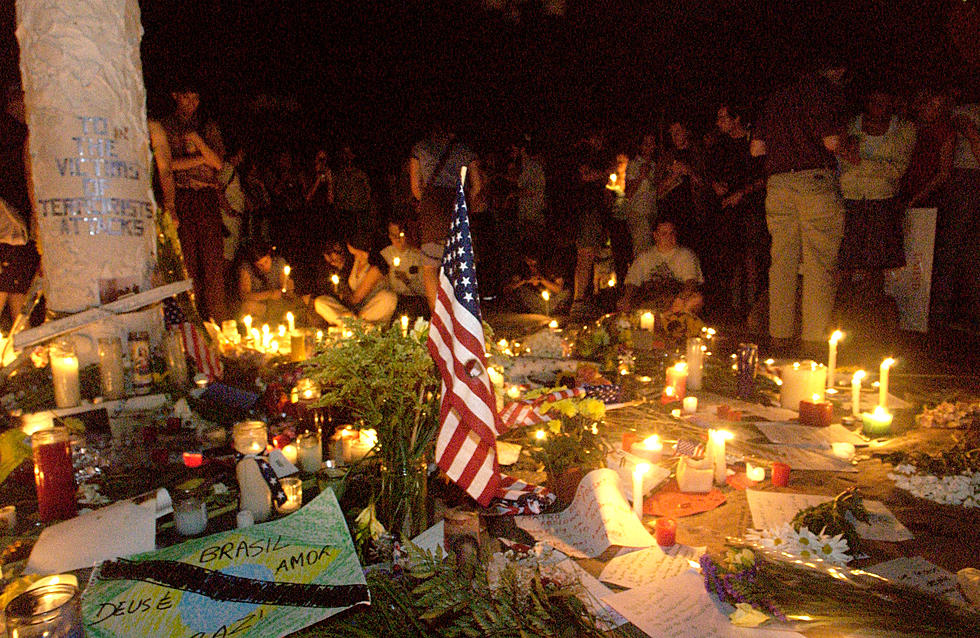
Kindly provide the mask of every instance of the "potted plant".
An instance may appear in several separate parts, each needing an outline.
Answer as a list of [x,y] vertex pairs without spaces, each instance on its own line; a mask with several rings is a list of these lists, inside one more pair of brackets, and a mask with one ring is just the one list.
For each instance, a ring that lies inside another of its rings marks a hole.
[[390,531],[412,538],[426,528],[426,490],[427,468],[433,452],[433,443],[439,427],[440,380],[426,347],[427,328],[420,328],[403,335],[399,326],[371,328],[356,320],[346,323],[351,336],[327,341],[305,365],[306,376],[320,384],[324,391],[316,405],[344,408],[361,428],[375,429],[378,441],[365,461],[380,473],[380,486],[374,497],[378,519]]

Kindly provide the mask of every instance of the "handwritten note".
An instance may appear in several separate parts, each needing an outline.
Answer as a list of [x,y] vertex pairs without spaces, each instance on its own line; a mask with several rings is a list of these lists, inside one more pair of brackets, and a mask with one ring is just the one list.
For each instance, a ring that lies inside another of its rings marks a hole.
[[833,424],[825,428],[800,425],[791,423],[771,422],[758,422],[754,424],[766,437],[771,443],[781,445],[789,445],[797,447],[821,449],[830,449],[833,442],[847,442],[857,446],[867,445],[867,441],[857,434],[849,430],[840,424]]
[[647,547],[654,544],[654,540],[633,512],[622,493],[619,476],[611,469],[598,469],[587,474],[581,482],[571,505],[560,513],[535,516],[514,517],[517,525],[529,533],[537,540],[546,542],[560,551],[574,558],[596,557],[612,545],[620,545],[630,547]]
[[651,582],[665,580],[692,568],[691,561],[696,563],[706,548],[702,547],[698,548],[685,546],[679,544],[665,549],[655,546],[637,551],[624,552],[611,559],[602,570],[599,577],[601,581],[630,589],[642,586]]
[[764,629],[749,629],[732,626],[727,616],[735,609],[730,606],[719,602],[705,591],[703,578],[695,572],[689,571],[664,581],[651,582],[643,586],[608,596],[603,600],[649,636],[670,636],[674,638],[793,638],[803,636],[795,632]]
[[757,445],[754,449],[763,457],[772,461],[778,461],[788,464],[793,470],[812,471],[829,471],[854,473],[858,471],[857,467],[848,461],[809,449],[783,445]]
[[898,583],[907,585],[948,599],[952,602],[966,605],[966,601],[957,588],[956,575],[921,557],[915,556],[898,558],[867,568],[866,571],[876,574]]
[[571,576],[582,585],[582,589],[578,592],[577,596],[594,616],[601,631],[609,631],[624,624],[628,621],[611,607],[602,600],[607,596],[612,595],[613,592],[571,559],[566,559],[553,565],[542,567],[542,574],[549,574]]
[[[830,501],[834,497],[814,495],[767,492],[748,489],[746,494],[754,525],[758,529],[767,529],[777,527],[784,523],[788,523],[802,509]],[[869,522],[854,521],[855,529],[860,537],[865,539],[889,542],[901,542],[914,538],[907,528],[899,522],[882,502],[865,500],[864,504],[869,513]]]

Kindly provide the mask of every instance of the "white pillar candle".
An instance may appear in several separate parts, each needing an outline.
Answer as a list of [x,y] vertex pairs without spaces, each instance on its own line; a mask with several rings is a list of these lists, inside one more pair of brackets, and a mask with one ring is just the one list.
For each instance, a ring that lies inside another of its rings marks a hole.
[[653,313],[648,311],[641,314],[640,319],[640,326],[641,330],[653,331],[655,327],[655,317]]
[[409,317],[406,315],[402,315],[400,319],[401,331],[403,337],[407,336],[408,332],[409,324]]
[[632,494],[633,498],[633,510],[637,517],[642,521],[643,513],[643,483],[644,475],[650,470],[650,465],[646,463],[641,463],[636,465],[633,474]]
[[889,379],[889,369],[896,361],[890,357],[882,361],[880,366],[879,385],[879,400],[878,405],[885,410],[887,407],[888,385]]
[[[698,401],[697,397],[693,396],[688,396],[683,399],[683,412],[686,414],[693,414],[697,412]],[[690,377],[689,380],[690,383]]]
[[294,315],[291,311],[286,313],[287,327],[288,333],[291,334],[295,331],[295,319]]
[[687,339],[686,346],[686,359],[688,370],[687,389],[691,391],[696,391],[702,388],[704,356],[705,347],[701,338],[695,337]]
[[860,415],[860,401],[862,380],[866,375],[865,371],[859,369],[852,377],[851,387],[852,395],[852,415],[856,417]]
[[719,430],[709,429],[709,438],[706,450],[705,458],[710,459],[713,466],[715,484],[724,485],[727,479],[726,441],[734,437],[732,433],[724,430]]
[[837,357],[837,346],[839,341],[843,338],[844,334],[839,330],[835,330],[831,336],[828,343],[829,345],[827,371],[827,377],[826,388],[833,388],[835,385],[835,380]]
[[782,367],[780,373],[780,406],[795,411],[799,409],[799,401],[804,400],[810,401],[815,393],[822,400],[825,394],[827,367],[810,361],[792,363]]
[[80,402],[79,362],[73,351],[64,350],[53,346],[50,350],[50,359],[55,402],[58,408],[65,408],[77,406]]

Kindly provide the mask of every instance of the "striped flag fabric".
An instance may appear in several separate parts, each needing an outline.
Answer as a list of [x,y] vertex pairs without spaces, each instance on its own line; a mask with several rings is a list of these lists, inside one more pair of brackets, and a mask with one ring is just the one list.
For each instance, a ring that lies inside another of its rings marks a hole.
[[515,401],[505,406],[500,415],[502,425],[507,429],[524,426],[535,425],[551,421],[554,417],[540,412],[540,407],[544,402],[552,403],[567,398],[585,396],[585,391],[581,388],[558,390],[532,399]]
[[169,329],[175,329],[179,331],[185,353],[191,357],[198,372],[206,374],[212,380],[220,379],[223,373],[223,366],[218,353],[201,329],[187,319],[174,297],[163,301],[165,326]]
[[436,462],[442,470],[483,507],[501,494],[501,477],[496,456],[496,437],[500,430],[500,418],[496,411],[495,400],[487,371],[484,341],[467,208],[463,186],[465,179],[465,167],[461,174],[457,195],[439,274],[439,287],[431,321],[427,346],[440,372],[442,383],[440,414],[441,427],[436,444]]

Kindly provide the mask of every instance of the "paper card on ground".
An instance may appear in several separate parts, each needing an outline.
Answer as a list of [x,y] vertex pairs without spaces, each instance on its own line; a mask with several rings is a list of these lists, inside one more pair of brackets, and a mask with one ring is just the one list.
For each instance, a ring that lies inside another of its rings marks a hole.
[[436,556],[446,554],[444,544],[445,540],[444,527],[444,520],[440,521],[415,537],[411,542],[420,549],[426,550]]
[[[746,494],[752,517],[754,527],[758,529],[770,529],[790,522],[797,512],[802,509],[833,500],[831,496],[768,492],[747,489]],[[882,502],[865,500],[864,504],[869,514],[869,523],[855,521],[855,529],[860,537],[865,539],[889,542],[901,542],[914,538],[907,528],[899,522]],[[816,532],[820,530],[810,530]]]
[[91,567],[101,561],[155,550],[156,516],[154,507],[143,507],[130,501],[122,501],[114,504],[47,527],[42,532],[33,548],[25,568],[26,573],[50,574]]
[[[115,564],[116,578],[103,577],[114,565],[104,562],[95,569],[82,597],[82,611],[85,634],[88,638],[225,636],[271,638],[286,636],[357,604],[370,602],[365,579],[343,516],[332,491],[327,490],[300,510],[279,520],[196,539],[155,552],[130,557],[131,564]],[[263,581],[259,586],[236,587],[224,577]],[[234,601],[219,598],[225,588],[236,596]],[[266,600],[290,600],[291,605],[275,605]]]
[[518,460],[522,447],[521,445],[498,440],[496,443],[497,454],[497,458],[499,465],[504,466],[512,465]]
[[877,574],[895,582],[913,587],[948,599],[958,604],[966,604],[966,600],[958,590],[956,576],[952,573],[919,556],[912,557],[901,557],[869,567],[865,571]]
[[795,638],[803,635],[795,632],[756,628],[739,628],[731,624],[728,615],[735,609],[711,597],[705,589],[703,577],[691,570],[664,581],[654,581],[643,586],[608,596],[603,600],[650,637],[669,636],[673,638]]
[[798,412],[777,406],[768,406],[725,397],[710,392],[702,394],[699,400],[699,415],[703,412],[714,414],[718,406],[727,405],[732,409],[740,411],[745,415],[754,415],[770,421],[788,421],[798,417]]
[[566,559],[553,565],[542,567],[542,574],[555,574],[559,576],[571,576],[582,585],[582,590],[576,595],[590,612],[595,616],[599,629],[604,632],[609,631],[624,624],[628,621],[602,600],[613,592],[571,559]]
[[643,491],[644,495],[648,494],[669,478],[670,474],[669,470],[657,464],[650,464],[646,460],[617,448],[608,453],[605,461],[607,468],[614,470],[620,478],[620,486],[626,499],[631,502],[633,501],[633,481],[632,477],[637,464],[646,463],[650,466],[650,470],[643,475]]
[[[862,391],[860,399],[860,410],[863,412],[872,412],[879,403],[879,393],[876,389]],[[892,411],[911,408],[912,404],[900,398],[889,393],[886,401],[888,410]],[[841,401],[840,408],[845,414],[850,414],[852,410],[852,402],[849,384],[847,390],[841,390]]]
[[756,445],[753,449],[761,456],[769,460],[786,463],[792,470],[811,471],[827,471],[857,473],[858,469],[851,462],[827,454],[823,454],[814,450],[786,445]]
[[591,472],[584,477],[570,506],[562,512],[535,516],[515,516],[515,523],[538,540],[546,543],[573,558],[596,557],[612,545],[632,547],[648,547],[655,541],[634,513],[622,493],[619,476],[611,469],[599,469]]
[[757,422],[752,424],[761,431],[771,443],[781,445],[789,445],[797,447],[821,449],[830,449],[833,442],[847,442],[857,446],[867,446],[867,441],[859,435],[849,430],[840,424],[833,424],[827,427],[813,427],[791,423],[771,422]]
[[677,545],[663,549],[655,545],[647,548],[618,555],[610,560],[603,569],[599,577],[601,581],[629,589],[642,586],[654,581],[661,581],[677,575],[692,568],[690,561],[697,561],[706,549]]

